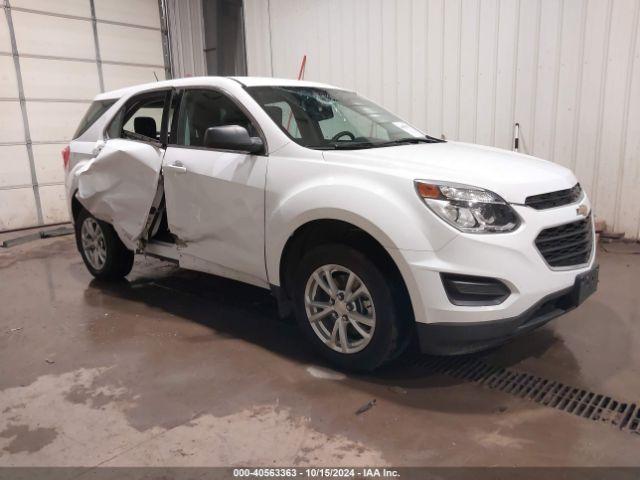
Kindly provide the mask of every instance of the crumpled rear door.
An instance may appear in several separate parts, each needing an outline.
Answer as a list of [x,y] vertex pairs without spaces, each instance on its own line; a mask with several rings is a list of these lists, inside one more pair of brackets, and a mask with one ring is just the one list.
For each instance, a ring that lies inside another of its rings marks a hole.
[[164,150],[160,147],[150,143],[125,139],[113,139],[108,141],[95,159],[91,160],[78,169],[78,189],[77,198],[84,207],[97,218],[113,225],[120,238],[128,248],[135,250],[143,232],[158,189]]

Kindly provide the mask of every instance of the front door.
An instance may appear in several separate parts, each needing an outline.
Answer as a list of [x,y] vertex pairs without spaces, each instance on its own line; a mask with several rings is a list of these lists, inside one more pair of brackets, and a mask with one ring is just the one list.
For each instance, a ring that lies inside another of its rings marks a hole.
[[169,92],[165,91],[145,93],[132,98],[119,112],[108,127],[105,140],[96,145],[97,156],[78,170],[78,200],[94,216],[111,224],[125,245],[134,251],[143,232],[158,189],[162,160],[165,151],[160,141],[163,115]]
[[221,92],[210,89],[185,90],[180,101],[175,136],[168,147],[163,162],[163,172],[169,230],[176,236],[181,266],[209,272],[267,287],[267,280],[264,259],[264,195],[267,161],[267,156],[209,149],[202,146],[206,128],[225,125],[241,125],[248,129],[251,135],[258,135],[254,125],[233,100]]

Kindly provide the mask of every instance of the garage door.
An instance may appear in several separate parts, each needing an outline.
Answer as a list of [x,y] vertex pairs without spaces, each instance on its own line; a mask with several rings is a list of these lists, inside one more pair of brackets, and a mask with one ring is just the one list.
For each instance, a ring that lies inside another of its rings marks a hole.
[[69,140],[94,95],[100,92],[165,78],[168,74],[165,50],[166,39],[161,3],[157,0],[0,0],[0,140],[0,231],[68,221],[64,192],[62,163],[60,151]]

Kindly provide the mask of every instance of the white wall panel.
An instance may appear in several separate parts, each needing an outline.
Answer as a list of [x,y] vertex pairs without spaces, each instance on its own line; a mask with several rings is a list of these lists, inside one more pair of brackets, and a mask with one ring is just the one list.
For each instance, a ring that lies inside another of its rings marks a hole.
[[262,0],[244,0],[244,14],[247,48],[247,54],[248,74],[254,76],[271,76],[270,42],[264,40],[269,38],[269,11],[268,13],[269,2]]
[[[367,66],[368,90],[363,94],[368,94],[373,101],[382,102],[382,78],[380,74],[382,67],[382,58],[380,53],[382,50],[382,37],[380,34],[382,22],[382,0],[370,0],[368,10],[368,27],[369,34],[368,45]],[[309,61],[310,66],[313,67],[315,61]],[[306,78],[313,78],[312,76]]]
[[[443,115],[444,107],[443,100],[444,82],[443,77],[445,41],[444,18],[446,9],[444,0],[430,0],[428,4],[427,21],[426,25],[427,31],[427,55],[425,59],[427,66],[427,101],[426,105],[427,121],[426,125],[417,125],[439,138],[443,133]],[[452,105],[447,105],[447,109],[455,107]]]
[[581,60],[584,54],[584,42],[586,15],[586,3],[581,0],[564,0],[563,5],[559,58],[558,85],[557,89],[556,114],[552,133],[554,137],[551,159],[556,162],[571,168],[575,166],[575,152],[578,129],[577,123],[579,108],[578,104],[582,80],[581,76],[582,68]]
[[99,86],[98,71],[95,63],[84,62],[55,60],[25,57],[20,60],[24,92],[27,99],[76,99],[90,100],[99,93]]
[[[403,117],[412,121],[413,111],[413,98],[411,93],[413,89],[412,62],[412,24],[413,6],[411,2],[399,0],[397,4],[395,24],[396,30],[396,45],[397,53],[396,74],[394,79],[396,91],[397,112]],[[404,89],[406,89],[405,94],[402,94],[403,87],[400,79],[405,79]],[[357,60],[352,61],[352,68],[356,68]],[[359,86],[353,85],[357,90]],[[358,44],[357,40],[354,44]]]
[[493,144],[501,148],[510,149],[513,141],[515,97],[517,54],[517,42],[519,35],[519,17],[520,1],[499,1],[498,35],[497,41],[495,110],[494,122],[495,136]]
[[29,162],[25,145],[12,145],[10,146],[0,146],[0,189],[20,185],[24,186],[31,185],[31,178]]
[[4,190],[0,190],[0,231],[16,229],[36,225],[38,220],[36,211],[35,200],[32,187],[27,187]]
[[96,15],[97,19],[145,26],[149,27],[158,28],[160,23],[158,0],[94,0]]
[[[322,78],[324,82],[330,82],[331,74],[330,68],[322,68],[321,65],[327,65],[330,63],[331,53],[329,49],[324,46],[318,41],[316,46],[310,49],[308,55],[313,55],[320,59],[321,63],[317,65],[310,64],[306,65],[306,74],[315,77]],[[314,28],[314,33],[317,38],[329,38],[331,29],[331,7],[329,3],[321,5],[314,9],[308,8],[311,15],[316,15],[319,24]],[[363,48],[370,49],[369,45],[363,46]]]
[[[460,117],[459,113],[460,103],[460,79],[461,57],[460,41],[461,37],[462,5],[462,0],[445,1],[443,17],[444,36],[442,67],[442,89],[440,101],[436,108],[442,107],[442,130],[440,134],[444,134],[446,138],[458,138],[460,130]],[[418,64],[424,64],[424,69],[434,76],[439,73],[437,68],[433,68],[427,57],[418,58]],[[418,124],[424,129],[428,128],[426,118]],[[431,92],[431,97],[437,102],[437,92]],[[415,109],[420,109],[418,104]],[[435,136],[439,133],[434,131]],[[416,82],[421,80],[415,78]],[[425,3],[421,0],[420,3]]]
[[593,188],[597,165],[602,123],[602,114],[604,98],[604,84],[606,76],[606,54],[610,32],[611,9],[612,1],[587,2],[586,20],[580,94],[580,100],[578,104],[576,149],[574,170],[584,187],[591,196],[594,192]]
[[518,53],[515,68],[515,76],[514,121],[520,123],[520,150],[527,152],[533,152],[533,142],[537,85],[537,64],[539,44],[539,34],[541,14],[540,0],[521,0],[519,12],[519,29],[517,41],[517,47]]
[[4,101],[0,103],[0,143],[23,142],[25,141],[24,130],[22,120],[22,115],[19,102],[17,101]]
[[617,213],[615,219],[615,227],[621,231],[635,233],[640,239],[640,196],[638,192],[640,184],[640,59],[640,29],[636,23],[636,36],[635,45],[630,49],[632,66],[629,93],[629,102],[627,106],[629,113],[627,118],[626,131],[622,132],[623,136],[621,181],[618,185],[618,196],[616,204]]
[[[411,49],[411,102],[412,104],[410,121],[415,125],[425,127],[427,119],[425,108],[428,88],[426,83],[427,67],[426,57],[427,41],[427,31],[425,27],[428,9],[426,3],[421,0],[412,0],[411,7],[411,38],[414,45]],[[367,73],[367,79],[370,75],[369,70]]]
[[88,108],[89,103],[71,102],[45,102],[31,101],[26,104],[31,136],[33,142],[71,141],[70,140],[78,125],[80,120]]
[[[204,50],[204,33],[201,0],[169,0],[167,3],[169,28],[171,32],[170,36],[172,57],[172,73],[175,77],[196,76],[206,75],[206,70]],[[261,18],[264,25],[268,25],[267,17]],[[261,3],[268,3],[261,0],[255,1]],[[268,32],[268,28],[261,33]]]
[[[382,3],[382,11],[381,15],[384,20],[382,24],[380,33],[382,41],[381,53],[382,55],[382,71],[380,72],[382,80],[382,102],[394,111],[397,110],[397,83],[399,79],[397,72],[397,27],[396,23],[397,9],[395,1],[384,0]],[[338,48],[341,53],[345,49],[343,43],[339,41]],[[336,37],[340,40],[342,31],[336,31]],[[336,67],[342,67],[341,61]],[[345,87],[353,87],[346,83]],[[338,68],[336,70],[340,71],[342,69]]]
[[90,17],[91,13],[89,0],[11,0],[11,6],[15,8],[15,7],[60,14],[84,17]]
[[599,151],[596,151],[597,159],[594,170],[594,184],[592,188],[592,195],[598,207],[598,213],[605,218],[615,218],[619,186],[622,182],[623,168],[622,158],[623,146],[623,139],[627,129],[629,112],[628,113],[630,84],[632,69],[632,59],[633,52],[632,48],[620,49],[620,45],[629,43],[629,39],[636,36],[640,3],[636,0],[617,0],[612,4],[610,31],[610,36],[607,43],[604,84],[602,98]]
[[[468,0],[463,3],[461,25],[460,43],[461,59],[460,84],[460,128],[459,137],[474,142],[476,137],[477,113],[478,69],[480,26],[479,18],[480,8],[480,0]],[[444,105],[443,109],[448,109],[449,105]]]
[[9,56],[0,56],[0,98],[11,98],[18,99],[18,92],[17,79],[15,70],[13,57]]
[[397,112],[433,136],[512,148],[514,122],[520,123],[520,150],[571,167],[593,200],[597,216],[631,238],[640,235],[640,65],[639,0],[335,0],[245,0],[246,39],[249,74],[295,78],[303,54],[308,54],[306,78],[353,88]]
[[557,0],[541,0],[540,7],[539,25],[536,66],[536,89],[534,93],[532,136],[531,152],[535,155],[547,159],[552,159],[552,144],[556,129],[555,123],[556,113],[558,71],[559,73],[560,47],[559,43],[562,26],[562,3]]
[[150,65],[164,65],[161,36],[161,32],[157,30],[135,28],[109,24],[98,23],[98,34],[100,45],[101,56],[103,61],[134,63]]
[[65,222],[69,220],[68,210],[66,204],[66,195],[64,185],[45,185],[40,187],[40,196],[43,207],[43,220],[45,224]]
[[482,144],[495,144],[495,111],[497,52],[499,4],[498,0],[483,0],[479,11],[478,56],[478,81],[477,92],[484,92],[483,96],[476,93],[476,132],[475,141]]
[[74,58],[95,59],[95,51],[93,34],[91,22],[87,20],[80,20],[13,10],[12,15],[16,38],[20,54],[41,55]]
[[65,145],[57,143],[58,144],[39,144],[33,145],[33,153],[36,173],[39,184],[64,183],[64,172],[61,151]]
[[102,65],[105,88],[108,91],[118,89],[124,87],[143,83],[147,83],[155,81],[154,72],[159,81],[165,79],[165,72],[163,68],[157,67],[143,67],[119,65],[106,64]]

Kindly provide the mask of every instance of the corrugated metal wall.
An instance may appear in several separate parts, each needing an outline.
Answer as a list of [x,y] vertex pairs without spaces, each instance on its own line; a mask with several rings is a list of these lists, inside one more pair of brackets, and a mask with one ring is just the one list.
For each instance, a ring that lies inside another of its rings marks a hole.
[[166,0],[169,34],[172,58],[171,60],[173,77],[202,76],[207,74],[205,55],[203,13],[202,0]]
[[245,15],[248,74],[295,78],[303,55],[307,54],[306,78],[353,88],[394,111],[434,136],[511,148],[513,124],[519,121],[522,151],[572,167],[595,204],[596,214],[616,230],[636,238],[640,236],[640,37],[639,27],[640,0],[245,0]]
[[0,231],[68,221],[64,184],[64,173],[60,151],[69,141],[93,97],[100,92],[165,78],[166,68],[161,14],[158,0],[0,0]]
[[211,75],[230,75],[246,73],[242,5],[242,0],[165,0],[167,7],[169,33],[172,57],[172,72],[174,77],[183,77]]

